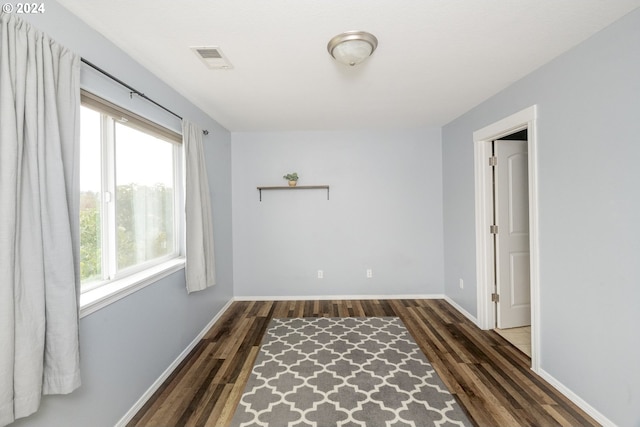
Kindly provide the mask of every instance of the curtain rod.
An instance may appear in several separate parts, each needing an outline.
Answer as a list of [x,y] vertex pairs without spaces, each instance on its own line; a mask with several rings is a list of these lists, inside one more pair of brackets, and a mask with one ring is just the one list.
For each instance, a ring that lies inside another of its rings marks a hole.
[[[87,65],[111,79],[129,90],[131,95],[135,94],[171,114],[181,120],[183,119],[181,116],[158,103],[144,94],[121,80],[110,73],[92,63],[84,58],[81,58],[81,62]],[[202,130],[204,135],[208,135],[210,131],[206,130]]]

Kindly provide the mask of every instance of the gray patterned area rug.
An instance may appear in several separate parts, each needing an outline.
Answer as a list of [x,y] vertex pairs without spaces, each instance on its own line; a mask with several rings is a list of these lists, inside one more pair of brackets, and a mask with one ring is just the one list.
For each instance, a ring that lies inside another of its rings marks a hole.
[[395,317],[371,317],[367,318],[301,318],[273,319],[268,327],[251,374],[231,424],[234,427],[257,426],[286,427],[319,427],[340,426],[349,427],[468,426],[472,425],[462,409],[436,373],[399,318]]

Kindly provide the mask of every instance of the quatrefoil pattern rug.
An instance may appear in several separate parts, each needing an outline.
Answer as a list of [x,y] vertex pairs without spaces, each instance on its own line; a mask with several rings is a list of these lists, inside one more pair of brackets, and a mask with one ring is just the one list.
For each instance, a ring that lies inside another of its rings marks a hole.
[[366,318],[303,318],[273,319],[268,327],[250,377],[232,421],[232,426],[311,427],[343,426],[347,427],[470,426],[471,422],[434,370],[398,317],[370,317]]

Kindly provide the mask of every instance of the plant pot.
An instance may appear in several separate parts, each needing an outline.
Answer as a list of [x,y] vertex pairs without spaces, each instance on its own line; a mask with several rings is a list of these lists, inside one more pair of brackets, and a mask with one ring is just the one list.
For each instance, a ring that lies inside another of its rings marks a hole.
[[297,181],[296,181],[290,180],[292,181],[288,181],[288,185],[291,187],[295,187],[297,185]]

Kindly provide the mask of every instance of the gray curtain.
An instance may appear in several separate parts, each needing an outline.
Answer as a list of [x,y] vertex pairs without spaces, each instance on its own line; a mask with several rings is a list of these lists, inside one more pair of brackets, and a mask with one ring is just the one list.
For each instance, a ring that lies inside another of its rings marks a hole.
[[0,425],[5,425],[38,410],[42,394],[61,394],[70,392],[80,386],[78,338],[78,187],[79,112],[80,100],[79,76],[80,58],[59,45],[16,16],[2,13],[0,27]]
[[186,263],[185,267],[186,279],[186,286],[189,293],[205,289],[216,284],[215,269],[212,212],[202,137],[202,129],[187,120],[183,120],[182,124],[185,159],[185,193],[186,204],[185,208],[186,244]]

